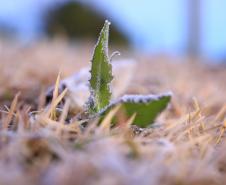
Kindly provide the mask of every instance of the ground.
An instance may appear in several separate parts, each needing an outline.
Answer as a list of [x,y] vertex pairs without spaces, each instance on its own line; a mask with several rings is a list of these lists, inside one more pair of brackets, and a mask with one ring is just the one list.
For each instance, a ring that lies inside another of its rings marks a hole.
[[85,129],[81,129],[76,122],[69,124],[65,124],[65,111],[59,120],[55,120],[50,116],[51,108],[46,107],[43,101],[44,93],[48,86],[54,84],[59,72],[62,78],[69,76],[83,67],[89,65],[92,53],[92,45],[87,44],[75,45],[69,44],[63,40],[42,41],[38,43],[23,47],[7,42],[0,42],[0,103],[1,111],[0,152],[0,184],[17,185],[35,184],[46,185],[54,184],[58,185],[65,184],[94,184],[113,185],[117,184],[178,185],[205,185],[226,184],[226,154],[225,149],[226,145],[224,132],[226,124],[226,82],[226,65],[216,66],[200,63],[200,59],[192,59],[161,55],[155,56],[144,56],[131,52],[122,53],[121,58],[130,56],[139,62],[137,68],[133,75],[134,79],[126,92],[148,94],[169,91],[173,91],[173,97],[170,106],[156,121],[152,128],[142,129],[130,125],[130,120],[125,120],[123,124],[110,130],[109,125],[97,126],[96,122],[90,123]]

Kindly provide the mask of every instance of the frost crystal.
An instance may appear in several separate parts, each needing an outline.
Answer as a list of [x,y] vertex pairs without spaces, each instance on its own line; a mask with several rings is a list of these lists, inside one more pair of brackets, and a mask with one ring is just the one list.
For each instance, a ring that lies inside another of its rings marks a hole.
[[115,104],[127,102],[136,103],[149,103],[151,101],[156,101],[164,97],[168,97],[172,96],[172,92],[166,92],[168,93],[164,93],[156,95],[151,94],[147,95],[125,95],[123,96],[119,99],[114,102],[111,103]]

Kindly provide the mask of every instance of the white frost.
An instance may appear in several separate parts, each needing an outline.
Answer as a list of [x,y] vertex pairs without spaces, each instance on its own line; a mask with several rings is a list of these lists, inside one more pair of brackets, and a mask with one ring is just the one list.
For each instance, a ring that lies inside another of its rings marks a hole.
[[[89,93],[89,85],[88,81],[90,78],[90,74],[89,69],[90,68],[87,67],[83,68],[78,72],[67,78],[66,78],[60,82],[60,86],[61,88],[64,84],[68,90],[68,94],[67,97],[72,101],[71,106],[73,107],[82,108],[88,99],[90,94]],[[125,60],[120,60],[113,62],[112,61],[112,66],[113,74],[114,78],[112,82],[112,88],[111,88],[113,96],[112,98],[116,98],[118,97],[126,91],[133,77],[133,76],[136,66],[137,63],[133,60],[127,59],[123,59]],[[50,88],[53,89],[53,87]]]
[[120,98],[117,103],[123,102],[127,102],[142,103],[147,103],[151,101],[159,100],[160,98],[172,96],[172,93],[170,92],[166,92],[168,93],[164,93],[156,95],[151,94],[147,95],[125,95]]

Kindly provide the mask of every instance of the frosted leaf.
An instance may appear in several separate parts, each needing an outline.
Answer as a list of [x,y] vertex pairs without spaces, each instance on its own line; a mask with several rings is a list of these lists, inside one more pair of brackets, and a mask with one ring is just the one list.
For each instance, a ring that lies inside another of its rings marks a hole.
[[111,97],[110,84],[113,78],[112,73],[112,68],[108,54],[108,47],[109,27],[110,23],[106,20],[104,26],[102,29],[96,45],[94,51],[93,57],[92,60],[90,74],[91,72],[91,77],[89,81],[90,88],[90,92],[91,94],[87,103],[88,107],[88,111],[91,113],[96,113],[98,112],[105,107],[110,103]]
[[141,127],[146,127],[152,123],[153,123],[156,118],[158,115],[160,113],[166,108],[171,98],[172,93],[163,93],[165,94],[153,95],[125,95],[115,101],[114,101],[107,107],[100,112],[101,115],[106,115],[104,114],[113,108],[113,107],[117,105],[121,105],[122,109],[124,109],[125,112],[128,117],[130,117],[134,114],[136,114],[136,116],[133,123],[134,124]]

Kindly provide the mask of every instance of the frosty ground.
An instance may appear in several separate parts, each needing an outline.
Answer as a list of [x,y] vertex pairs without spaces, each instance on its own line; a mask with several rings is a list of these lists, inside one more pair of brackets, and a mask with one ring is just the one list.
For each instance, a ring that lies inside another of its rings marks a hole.
[[[169,90],[173,92],[173,98],[169,107],[156,121],[152,128],[142,129],[128,126],[131,120],[123,120],[119,127],[110,130],[109,125],[97,126],[96,122],[91,122],[85,130],[81,130],[76,123],[72,124],[65,124],[67,113],[64,113],[60,120],[56,121],[51,119],[42,112],[46,108],[44,100],[46,88],[54,84],[60,70],[62,79],[78,71],[83,67],[88,66],[92,52],[92,45],[70,45],[62,40],[51,41],[45,41],[25,47],[20,47],[10,43],[0,42],[0,103],[1,111],[0,152],[0,184],[18,185],[35,184],[47,185],[54,184],[101,184],[105,185],[124,184],[171,185],[175,184],[192,185],[226,184],[226,154],[225,149],[226,103],[226,69],[225,65],[215,66],[200,63],[197,59],[181,58],[162,55],[152,56],[143,56],[129,52],[121,52],[121,59],[133,58],[138,63],[136,69],[132,74],[133,79],[128,85],[126,92],[146,94],[164,92]],[[123,79],[126,74],[122,73],[119,78]],[[18,99],[14,96],[20,91]]]

